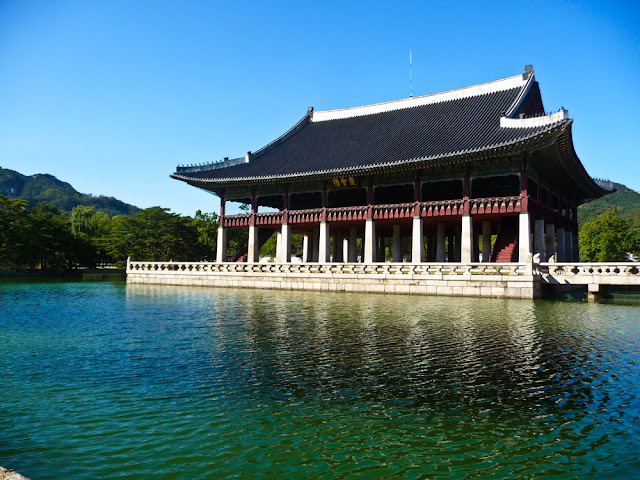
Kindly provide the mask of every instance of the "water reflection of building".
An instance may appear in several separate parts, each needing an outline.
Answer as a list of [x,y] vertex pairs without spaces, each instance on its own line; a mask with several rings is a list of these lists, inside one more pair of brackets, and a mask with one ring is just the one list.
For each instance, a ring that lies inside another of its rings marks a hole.
[[[259,246],[275,232],[278,236],[278,262],[291,262],[291,233],[304,234],[303,262],[375,262],[379,261],[444,262],[501,262],[524,261],[530,253],[540,253],[543,260],[572,261],[577,259],[577,206],[586,200],[604,195],[608,191],[586,173],[572,145],[572,121],[564,109],[545,115],[539,86],[529,65],[524,73],[496,81],[440,93],[366,106],[317,112],[311,107],[300,122],[264,148],[243,157],[206,165],[179,167],[172,177],[219,195],[221,202],[218,261],[227,261],[225,231],[230,227],[248,229],[249,239],[245,250],[231,260],[257,261]],[[225,201],[251,204],[250,214],[225,215]],[[259,207],[268,207],[278,211],[258,212]]]

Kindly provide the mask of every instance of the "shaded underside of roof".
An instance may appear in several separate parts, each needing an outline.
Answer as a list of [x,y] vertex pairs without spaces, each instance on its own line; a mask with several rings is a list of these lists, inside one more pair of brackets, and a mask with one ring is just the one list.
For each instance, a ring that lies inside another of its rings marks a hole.
[[552,126],[525,128],[500,128],[500,117],[516,100],[522,88],[512,89],[432,104],[355,117],[319,122],[310,122],[286,140],[248,163],[212,170],[184,173],[173,176],[185,180],[224,181],[228,179],[284,177],[342,170],[349,170],[361,167],[398,163],[419,159],[433,159],[514,144],[550,130]]

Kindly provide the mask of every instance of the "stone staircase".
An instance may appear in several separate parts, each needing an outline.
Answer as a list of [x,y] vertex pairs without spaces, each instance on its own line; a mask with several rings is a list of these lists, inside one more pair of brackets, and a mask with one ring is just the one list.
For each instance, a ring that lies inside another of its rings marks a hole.
[[490,261],[497,263],[503,263],[518,262],[518,241],[517,243],[518,234],[516,227],[515,222],[506,222],[501,227],[496,240],[491,256]]
[[[262,247],[267,240],[271,237],[274,232],[273,230],[269,230],[260,229],[258,232],[258,250]],[[248,245],[240,250],[234,257],[230,261],[239,263],[246,262],[248,257]]]

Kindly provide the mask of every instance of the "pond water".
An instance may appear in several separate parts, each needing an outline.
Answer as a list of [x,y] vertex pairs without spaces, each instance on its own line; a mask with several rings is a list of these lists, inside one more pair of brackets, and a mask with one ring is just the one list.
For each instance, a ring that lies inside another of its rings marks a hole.
[[640,306],[569,302],[341,294],[130,285],[120,282],[77,282],[5,282],[0,284],[0,464],[35,479],[96,479],[122,477],[134,479],[283,478],[512,478],[540,476],[558,478],[631,478],[640,474]]

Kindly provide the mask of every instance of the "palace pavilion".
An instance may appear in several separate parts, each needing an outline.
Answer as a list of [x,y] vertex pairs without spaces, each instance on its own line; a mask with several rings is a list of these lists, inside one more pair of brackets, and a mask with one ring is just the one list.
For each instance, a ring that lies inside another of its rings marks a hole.
[[[526,262],[539,253],[539,261],[569,262],[578,260],[577,206],[611,191],[605,183],[591,178],[577,156],[572,143],[572,120],[565,109],[546,115],[539,86],[530,65],[523,74],[459,89],[382,103],[319,112],[310,107],[304,117],[287,132],[256,152],[210,164],[178,167],[172,177],[220,196],[221,203],[217,250],[217,262],[240,261],[257,262],[260,245],[276,231],[278,235],[277,262],[291,262],[291,234],[304,234],[303,262],[428,262]],[[226,228],[248,228],[248,244],[242,255],[227,258]],[[226,200],[251,205],[250,212],[236,215],[225,215]]]

